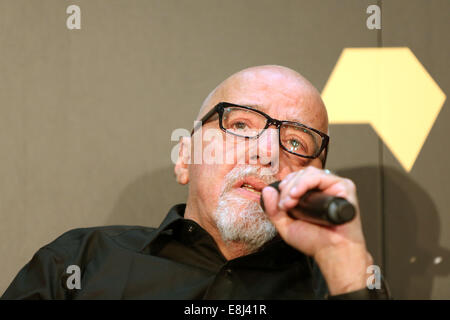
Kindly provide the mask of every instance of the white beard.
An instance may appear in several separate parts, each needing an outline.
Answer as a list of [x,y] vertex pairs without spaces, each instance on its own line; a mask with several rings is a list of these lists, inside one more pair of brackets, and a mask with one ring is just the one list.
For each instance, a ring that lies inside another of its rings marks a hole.
[[262,177],[256,174],[257,167],[248,167],[244,169],[236,168],[229,173],[226,178],[226,184],[220,197],[218,205],[214,215],[218,229],[224,242],[237,242],[245,245],[247,251],[254,252],[265,243],[275,237],[277,233],[276,229],[262,209],[259,203],[245,198],[233,193],[230,187],[235,181],[243,176],[247,176],[251,175],[260,177],[269,183],[275,179],[267,177]]

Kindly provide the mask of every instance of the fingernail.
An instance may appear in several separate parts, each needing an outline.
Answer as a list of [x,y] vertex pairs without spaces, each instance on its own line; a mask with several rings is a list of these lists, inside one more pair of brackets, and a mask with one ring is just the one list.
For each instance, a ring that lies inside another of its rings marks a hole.
[[282,210],[286,209],[284,207],[285,200],[281,200],[278,204],[278,208]]
[[293,187],[290,191],[289,194],[290,196],[294,196],[297,191],[297,187]]

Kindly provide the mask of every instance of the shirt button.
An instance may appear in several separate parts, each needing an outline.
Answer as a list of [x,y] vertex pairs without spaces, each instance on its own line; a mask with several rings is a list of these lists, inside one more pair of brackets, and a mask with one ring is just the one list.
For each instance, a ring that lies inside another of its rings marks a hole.
[[194,228],[191,224],[188,228],[188,232],[193,232]]
[[226,274],[229,276],[233,275],[232,274],[232,270],[229,268],[225,270]]

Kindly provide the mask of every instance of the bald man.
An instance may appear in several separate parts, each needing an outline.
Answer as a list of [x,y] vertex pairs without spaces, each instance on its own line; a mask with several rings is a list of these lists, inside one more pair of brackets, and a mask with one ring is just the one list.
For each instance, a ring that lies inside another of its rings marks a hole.
[[[7,299],[324,299],[388,298],[385,287],[369,289],[367,268],[374,263],[364,241],[355,186],[351,181],[324,170],[328,140],[328,121],[326,109],[318,91],[300,74],[285,67],[269,65],[249,68],[232,75],[216,87],[206,98],[199,113],[192,136],[181,138],[179,156],[174,169],[178,183],[189,186],[187,202],[173,207],[159,228],[115,226],[71,230],[38,251],[33,258],[19,273],[2,298]],[[344,225],[329,227],[291,218],[287,212],[295,207],[306,191],[316,188],[327,194],[347,199],[356,209],[356,218]],[[193,161],[197,152],[203,160],[207,150],[214,150],[215,161]],[[268,185],[280,180],[280,193]],[[259,205],[262,194],[265,210]],[[210,139],[211,131],[217,139]]]

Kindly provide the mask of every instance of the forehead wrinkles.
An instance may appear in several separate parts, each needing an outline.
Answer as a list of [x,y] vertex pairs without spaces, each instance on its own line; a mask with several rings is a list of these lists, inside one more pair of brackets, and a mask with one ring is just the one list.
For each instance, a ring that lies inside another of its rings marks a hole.
[[306,96],[302,101],[302,103],[298,104],[293,108],[286,108],[286,117],[289,119],[295,118],[307,125],[309,125],[325,133],[328,131],[328,118],[326,110],[324,105],[320,97],[317,98],[313,96]]
[[286,86],[279,86],[275,88],[266,83],[258,83],[249,85],[248,83],[241,80],[236,82],[231,86],[227,86],[222,92],[221,101],[226,101],[246,105],[258,105],[262,107],[261,110],[273,117],[282,120],[287,120],[301,122],[325,132],[328,130],[328,119],[325,107],[318,93],[314,88],[288,82]]
[[264,107],[265,111],[272,114],[272,116],[290,120],[299,121],[325,132],[328,132],[328,119],[325,107],[319,93],[309,81],[294,71],[286,68],[266,66],[268,67],[257,67],[244,70],[233,75],[228,78],[216,87],[208,96],[200,111],[199,118],[205,114],[220,101],[225,101],[239,104],[250,105],[259,105]]

